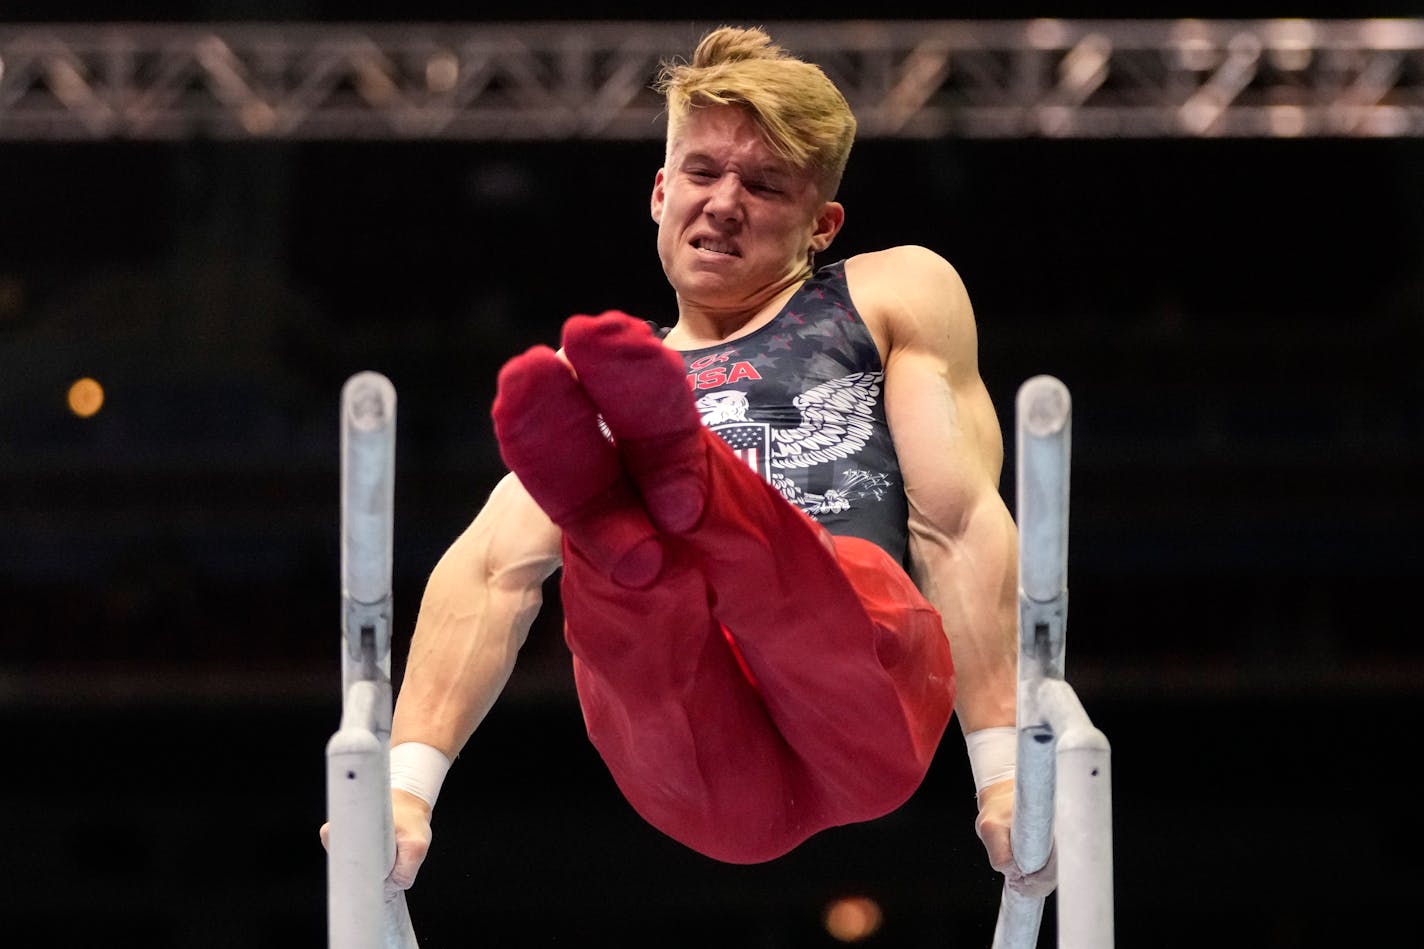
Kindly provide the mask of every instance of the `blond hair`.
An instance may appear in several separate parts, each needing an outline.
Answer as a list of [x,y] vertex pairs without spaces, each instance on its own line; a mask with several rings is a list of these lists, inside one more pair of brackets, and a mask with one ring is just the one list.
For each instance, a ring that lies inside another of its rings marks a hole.
[[703,36],[690,63],[663,63],[654,88],[666,97],[668,116],[668,153],[693,108],[715,105],[735,105],[747,110],[758,125],[769,148],[792,167],[815,174],[825,198],[835,196],[856,132],[856,121],[844,96],[819,67],[790,55],[759,28],[722,27]]

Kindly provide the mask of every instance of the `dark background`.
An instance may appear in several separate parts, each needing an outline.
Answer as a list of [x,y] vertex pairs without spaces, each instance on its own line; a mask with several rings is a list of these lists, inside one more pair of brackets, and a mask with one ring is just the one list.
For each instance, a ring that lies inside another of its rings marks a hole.
[[[0,715],[7,753],[0,811],[0,941],[9,946],[305,947],[324,944],[323,747],[340,716],[337,395],[350,373],[379,369],[399,390],[395,578],[397,675],[426,574],[502,473],[487,418],[495,371],[510,354],[555,337],[564,316],[614,307],[670,323],[675,305],[658,267],[646,200],[661,153],[657,143],[0,144],[0,597]],[[1423,830],[1407,773],[1424,680],[1418,601],[1424,467],[1424,140],[1052,141],[860,142],[841,192],[849,221],[835,249],[846,255],[895,243],[925,243],[956,263],[977,306],[984,374],[1012,446],[1012,396],[1024,378],[1049,371],[1068,383],[1075,401],[1068,676],[1113,747],[1118,943],[1124,946],[1339,946],[1368,944],[1424,880],[1413,854]],[[829,946],[819,914],[836,895],[868,893],[887,913],[876,947],[988,946],[999,888],[973,833],[972,782],[954,729],[917,797],[883,821],[824,833],[788,857],[756,868],[719,866],[668,841],[633,816],[582,735],[553,582],[511,686],[452,772],[437,813],[435,849],[409,902],[423,946]],[[0,8],[3,21],[126,19],[472,20],[468,4],[134,3],[51,5],[23,0]],[[1058,10],[960,5],[933,12],[943,17],[1147,15],[1103,4]],[[84,374],[102,381],[108,401],[90,420],[68,414],[63,393]],[[1362,11],[1197,6],[1195,16],[1364,15]],[[596,11],[548,2],[494,18],[587,17]],[[667,17],[665,9],[626,3],[597,15]],[[798,12],[763,5],[753,23]],[[1012,504],[1012,451],[1001,488]]]

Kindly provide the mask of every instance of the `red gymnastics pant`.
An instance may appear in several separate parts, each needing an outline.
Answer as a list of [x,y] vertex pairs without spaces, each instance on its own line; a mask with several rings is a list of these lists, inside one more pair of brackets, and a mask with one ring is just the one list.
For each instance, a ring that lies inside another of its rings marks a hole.
[[949,720],[954,698],[954,669],[939,615],[887,553],[859,537],[833,537],[786,501],[710,432],[701,430],[709,465],[706,513],[689,532],[663,536],[664,564],[656,582],[644,590],[620,587],[565,539],[562,598],[576,681],[589,735],[625,797],[646,820],[673,838],[710,857],[733,863],[761,862],[784,854],[821,829],[880,817],[903,804],[921,783]]
[[[729,862],[757,862],[781,856],[821,829],[882,816],[902,804],[921,783],[953,709],[953,665],[939,616],[887,554],[865,540],[831,537],[787,502],[702,425],[686,385],[682,359],[653,337],[646,325],[621,313],[571,317],[563,327],[564,358],[539,346],[505,364],[492,414],[502,456],[538,505],[563,532],[566,635],[590,737],[628,800],[655,827],[704,854]],[[613,440],[600,434],[600,416]]]

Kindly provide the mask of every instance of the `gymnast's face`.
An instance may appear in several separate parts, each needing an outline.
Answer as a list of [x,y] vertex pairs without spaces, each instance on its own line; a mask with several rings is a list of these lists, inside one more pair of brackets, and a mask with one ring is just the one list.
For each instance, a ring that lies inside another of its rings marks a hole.
[[667,163],[656,175],[651,204],[652,216],[659,226],[657,245],[664,270],[682,305],[721,311],[753,310],[808,274],[809,252],[825,250],[845,219],[841,205],[823,199],[813,173],[794,169],[778,158],[763,140],[753,119],[739,106],[712,106],[693,109],[670,146]]

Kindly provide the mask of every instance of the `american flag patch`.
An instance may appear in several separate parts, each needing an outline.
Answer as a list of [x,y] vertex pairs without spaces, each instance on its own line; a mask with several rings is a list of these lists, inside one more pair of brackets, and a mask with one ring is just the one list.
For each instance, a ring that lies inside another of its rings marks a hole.
[[765,480],[770,480],[769,462],[770,448],[770,427],[767,423],[747,422],[736,422],[712,426],[711,431],[719,437],[754,471]]

